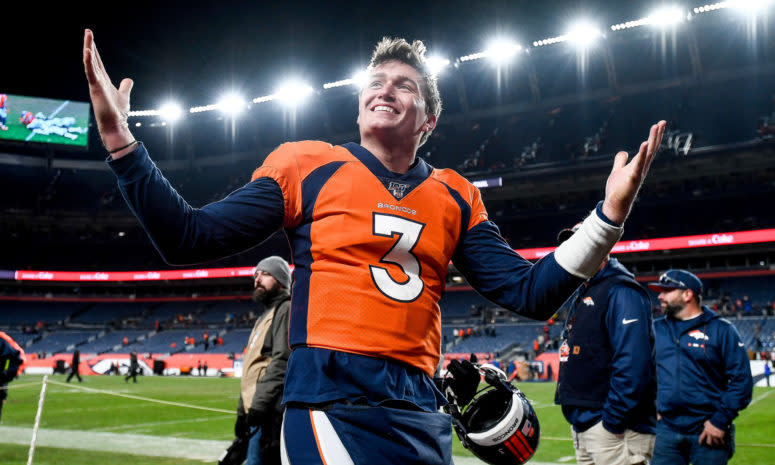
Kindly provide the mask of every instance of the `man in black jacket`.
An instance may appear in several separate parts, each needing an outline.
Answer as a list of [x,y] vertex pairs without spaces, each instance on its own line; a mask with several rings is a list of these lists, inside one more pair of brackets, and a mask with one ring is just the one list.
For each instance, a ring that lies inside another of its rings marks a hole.
[[283,411],[281,403],[284,385],[284,378],[290,351],[288,340],[288,322],[290,303],[291,272],[288,263],[279,256],[264,258],[257,266],[254,275],[253,301],[263,304],[264,312],[257,320],[248,342],[243,360],[243,374],[235,433],[238,437],[253,433],[247,453],[246,465],[255,465],[280,464],[280,435]]
[[80,350],[75,350],[73,354],[71,364],[71,368],[70,366],[71,371],[66,381],[69,383],[71,379],[75,376],[79,382],[82,382],[82,378],[81,378],[79,373],[80,357]]
[[130,365],[128,373],[125,378],[125,382],[128,382],[129,379],[132,378],[134,383],[137,382],[136,378],[139,365],[138,366],[137,353],[134,349],[130,354]]

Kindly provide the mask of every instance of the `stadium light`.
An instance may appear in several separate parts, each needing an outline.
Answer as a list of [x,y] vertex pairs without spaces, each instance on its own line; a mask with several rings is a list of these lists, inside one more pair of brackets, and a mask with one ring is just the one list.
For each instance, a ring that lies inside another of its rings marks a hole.
[[235,116],[245,110],[246,104],[243,98],[235,94],[229,94],[220,99],[216,106],[222,112],[230,115]]
[[361,88],[364,84],[367,78],[367,74],[365,70],[361,70],[353,74],[351,78],[341,80],[327,83],[323,84],[323,89],[329,89],[333,88],[346,86],[351,85]]
[[172,102],[167,102],[160,107],[159,111],[159,115],[164,121],[172,123],[180,119],[183,115],[183,111],[180,105],[176,103]]
[[498,64],[506,63],[514,57],[522,48],[520,45],[508,39],[495,39],[489,44],[484,53],[489,58]]
[[433,55],[426,59],[426,66],[431,75],[439,75],[443,69],[447,67],[450,63],[449,59],[441,57],[437,55]]
[[580,22],[573,25],[565,36],[569,42],[580,48],[586,48],[590,46],[602,36],[602,32],[595,26],[587,22]]
[[289,81],[281,86],[274,94],[275,98],[285,104],[291,106],[295,106],[301,103],[313,93],[314,93],[314,89],[307,84],[296,81]]
[[337,87],[341,87],[354,84],[354,80],[352,78],[348,78],[343,80],[335,81],[323,84],[323,88],[326,89],[336,88]]
[[681,8],[673,6],[659,8],[651,13],[646,19],[647,24],[659,27],[669,27],[677,25],[679,23],[684,21],[686,17],[686,13]]

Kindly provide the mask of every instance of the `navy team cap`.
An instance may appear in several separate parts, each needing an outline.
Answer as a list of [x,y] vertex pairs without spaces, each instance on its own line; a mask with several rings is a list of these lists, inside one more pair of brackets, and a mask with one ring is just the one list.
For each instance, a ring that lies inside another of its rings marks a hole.
[[671,269],[662,274],[657,282],[649,282],[648,287],[653,291],[658,292],[667,291],[675,289],[691,289],[697,297],[702,294],[703,286],[701,280],[695,275],[688,271],[680,269]]
[[558,245],[561,244],[571,237],[581,226],[581,223],[578,223],[571,228],[562,229],[557,236],[557,241]]

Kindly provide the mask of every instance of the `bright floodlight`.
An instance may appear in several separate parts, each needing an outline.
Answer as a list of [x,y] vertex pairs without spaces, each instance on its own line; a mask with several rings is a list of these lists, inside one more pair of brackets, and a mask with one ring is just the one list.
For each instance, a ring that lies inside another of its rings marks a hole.
[[358,88],[363,88],[366,84],[368,80],[370,73],[366,70],[361,70],[355,73],[354,73],[351,79],[352,80],[352,84]]
[[235,94],[231,94],[226,96],[225,96],[218,102],[217,106],[220,111],[227,114],[232,116],[236,116],[244,110],[246,106],[245,100],[241,97]]
[[281,86],[275,93],[276,98],[286,104],[292,106],[294,106],[300,103],[312,94],[314,90],[311,86],[299,82],[291,81]]
[[586,48],[590,46],[603,35],[601,31],[597,28],[590,24],[585,22],[581,22],[572,26],[568,33],[566,35],[568,41],[581,48]]
[[176,103],[172,102],[168,102],[161,106],[159,110],[159,114],[164,121],[173,122],[177,121],[182,117],[183,113],[181,106]]
[[431,75],[438,75],[444,68],[450,64],[450,60],[439,56],[433,56],[427,57],[426,62],[426,66]]
[[485,52],[487,56],[497,63],[505,63],[515,56],[522,48],[521,46],[510,40],[506,39],[496,39],[490,43]]
[[648,24],[660,27],[667,27],[675,25],[681,22],[686,18],[686,14],[681,8],[672,6],[673,7],[664,7],[655,11],[647,17]]

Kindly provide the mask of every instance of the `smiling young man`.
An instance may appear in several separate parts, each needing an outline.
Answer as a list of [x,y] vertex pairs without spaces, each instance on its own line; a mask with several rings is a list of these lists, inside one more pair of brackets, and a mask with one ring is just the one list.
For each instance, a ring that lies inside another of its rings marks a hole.
[[656,441],[652,465],[678,465],[691,463],[697,465],[725,465],[734,452],[735,443],[733,419],[751,402],[753,383],[746,349],[737,330],[728,320],[721,318],[706,306],[701,306],[702,283],[697,276],[685,270],[673,269],[662,274],[657,282],[648,283],[649,288],[656,292],[665,316],[654,323],[657,370],[657,407],[658,417]]
[[84,64],[97,124],[122,192],[163,257],[171,263],[201,262],[251,248],[282,227],[291,242],[295,267],[289,329],[290,356],[287,369],[281,454],[285,464],[451,464],[451,418],[438,410],[447,401],[431,380],[440,358],[441,316],[439,304],[451,260],[474,288],[498,305],[535,319],[547,319],[583,280],[593,275],[615,242],[660,143],[665,122],[656,123],[629,164],[627,152],[618,153],[606,187],[606,196],[573,237],[534,265],[513,252],[488,217],[477,188],[453,171],[435,169],[416,156],[417,148],[429,137],[441,113],[441,101],[435,79],[426,69],[423,42],[384,38],[377,46],[368,69],[369,77],[359,96],[360,142],[339,145],[310,141],[283,144],[268,156],[247,185],[222,200],[199,209],[191,208],[171,187],[130,132],[127,119],[132,81],[126,78],[115,89],[102,64],[89,29],[84,36]]

